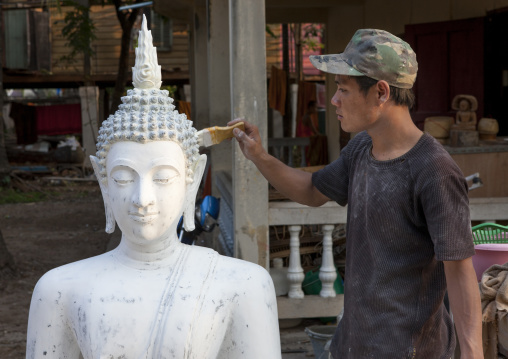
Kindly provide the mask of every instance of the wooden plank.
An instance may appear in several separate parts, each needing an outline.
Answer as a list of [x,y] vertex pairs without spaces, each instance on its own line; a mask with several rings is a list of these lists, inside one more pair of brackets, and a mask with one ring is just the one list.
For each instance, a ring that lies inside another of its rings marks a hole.
[[[118,58],[111,58],[107,59],[101,58],[92,58],[92,72],[95,73],[113,72],[117,71],[118,63]],[[186,58],[184,59],[169,59],[166,61],[159,61],[159,65],[161,65],[163,71],[171,71],[171,69],[178,68],[182,71],[189,68],[188,59]],[[75,61],[70,65],[63,63],[53,64],[53,72],[60,72],[64,69],[76,67],[77,68],[82,68],[82,61],[80,57],[76,57]],[[129,62],[129,66],[134,66],[134,59],[132,58]],[[58,55],[57,58],[61,56],[63,55]]]
[[323,206],[314,208],[299,204],[295,202],[269,202],[269,225],[295,225],[328,224],[347,223],[347,207],[341,207],[335,202],[326,202]]
[[291,299],[286,296],[281,296],[277,297],[277,302],[278,318],[281,319],[304,318],[312,318],[337,316],[343,308],[344,302],[344,294],[337,294],[336,298],[323,298],[318,295],[307,295],[302,299]]
[[452,157],[461,169],[465,176],[478,172],[483,183],[483,187],[477,188],[469,193],[469,198],[492,197],[508,197],[508,151],[507,152],[485,153],[451,154]]
[[508,220],[508,197],[496,198],[470,198],[470,206],[471,220],[478,221],[489,221]]
[[[46,86],[57,83],[60,87],[63,84],[71,84],[73,88],[78,84],[82,84],[84,79],[82,75],[76,71],[67,71],[65,72],[54,72],[54,75],[15,76],[3,75],[4,85],[7,88],[25,88],[29,84],[34,84]],[[185,71],[171,72],[162,72],[162,78],[165,84],[172,81],[181,81],[186,82],[189,77],[189,73]],[[92,74],[92,81],[99,82],[114,83],[116,80],[116,70],[106,74]]]
[[[120,51],[121,28],[116,17],[114,6],[109,5],[107,6],[92,6],[91,17],[95,23],[97,30],[97,39],[91,44],[97,54],[92,58],[92,73],[97,74],[107,74],[117,72],[118,59]],[[175,68],[179,68],[183,71],[188,71],[189,65],[189,45],[188,24],[180,22],[173,22],[173,47],[171,52],[158,51],[159,63],[163,68],[163,72]],[[67,44],[69,42],[62,36],[62,30],[65,25],[63,19],[66,12],[73,9],[69,7],[62,7],[63,13],[61,14],[55,11],[51,11],[52,30],[52,55],[54,60],[53,71],[56,74],[70,73],[76,71],[82,71],[82,56],[77,56],[74,63],[66,66],[62,63],[56,63],[61,57],[69,54],[70,50]],[[129,54],[129,66],[133,66],[135,55],[133,51]]]
[[[315,208],[302,205],[295,202],[269,202],[269,225],[293,225],[330,224],[347,223],[347,207],[340,206],[335,202],[326,202],[323,206]],[[507,197],[485,198],[470,198],[470,206],[471,220],[474,221],[508,220],[508,195]]]
[[189,61],[190,60],[186,57],[182,57],[178,58],[166,57],[168,58],[162,58],[158,61],[160,65],[164,64],[171,65],[188,65]]

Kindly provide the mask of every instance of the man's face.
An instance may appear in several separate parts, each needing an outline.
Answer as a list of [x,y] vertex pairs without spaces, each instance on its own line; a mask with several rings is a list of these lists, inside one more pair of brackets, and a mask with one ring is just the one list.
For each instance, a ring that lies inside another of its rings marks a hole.
[[183,210],[186,189],[185,172],[186,168],[184,155],[182,149],[177,143],[169,141],[157,141],[144,144],[126,141],[113,144],[107,156],[107,189],[110,202],[116,221],[124,236],[138,244],[142,244],[175,233],[178,222]]
[[373,126],[377,119],[377,93],[374,85],[365,96],[361,91],[360,93],[360,88],[355,79],[349,76],[341,75],[336,75],[335,80],[337,87],[336,92],[331,101],[332,105],[336,106],[336,112],[341,123],[342,130],[349,132],[358,132],[369,129]]

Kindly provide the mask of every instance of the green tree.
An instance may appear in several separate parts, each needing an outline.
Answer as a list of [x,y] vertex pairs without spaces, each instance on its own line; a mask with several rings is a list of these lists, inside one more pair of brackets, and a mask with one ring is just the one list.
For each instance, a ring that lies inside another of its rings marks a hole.
[[[116,14],[122,28],[121,45],[117,76],[114,91],[112,95],[111,102],[110,113],[114,113],[115,111],[121,103],[121,97],[124,93],[127,80],[129,52],[132,29],[139,14],[141,14],[142,8],[131,9],[130,12],[118,10],[123,4],[121,0],[112,0],[116,10]],[[133,4],[138,4],[146,0],[135,0]]]
[[83,54],[84,58],[84,67],[85,83],[90,85],[91,68],[90,59],[95,53],[92,48],[92,42],[97,38],[95,34],[96,27],[90,17],[90,6],[86,0],[86,3],[69,0],[65,0],[63,3],[64,6],[70,6],[75,9],[72,11],[66,12],[64,19],[65,25],[62,30],[62,34],[68,41],[66,45],[70,47],[71,51],[68,55],[61,57],[60,60],[69,63],[73,62],[75,58],[79,54]]
[[[66,0],[63,5],[73,6],[74,10],[68,12],[64,19],[65,25],[62,32],[64,36],[68,41],[68,45],[71,49],[70,54],[60,60],[73,61],[78,54],[84,54],[84,63],[85,83],[89,84],[90,74],[90,57],[95,55],[91,45],[96,38],[95,33],[96,29],[92,19],[89,17],[90,9],[90,3],[86,0]],[[101,5],[112,4],[115,6],[116,14],[122,30],[120,55],[119,58],[117,76],[114,89],[111,100],[110,112],[113,113],[121,102],[121,97],[125,91],[125,87],[128,77],[128,65],[131,34],[134,25],[138,16],[142,10],[141,8],[136,8],[125,11],[118,9],[122,6],[128,3],[121,0],[101,0]],[[128,4],[138,4],[146,0],[136,0]]]

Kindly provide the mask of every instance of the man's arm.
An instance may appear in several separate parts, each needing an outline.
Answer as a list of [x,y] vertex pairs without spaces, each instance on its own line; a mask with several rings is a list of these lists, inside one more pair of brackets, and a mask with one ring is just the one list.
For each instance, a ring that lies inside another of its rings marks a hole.
[[[245,121],[245,132],[235,128],[233,132],[245,157],[253,162],[266,179],[281,193],[296,202],[315,207],[320,206],[330,200],[312,185],[312,174],[297,169],[291,168],[267,153],[261,144],[261,140],[257,127]],[[228,123],[229,126],[242,120],[235,120]]]
[[460,345],[461,358],[483,358],[482,337],[482,324],[480,294],[476,277],[471,258],[457,261],[444,261],[444,266],[451,311],[452,311],[455,324]]

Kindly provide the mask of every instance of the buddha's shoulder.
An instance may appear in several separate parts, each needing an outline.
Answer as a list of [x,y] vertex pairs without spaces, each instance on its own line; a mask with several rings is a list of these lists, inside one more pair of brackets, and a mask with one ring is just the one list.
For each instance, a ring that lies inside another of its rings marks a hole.
[[51,287],[55,284],[59,287],[65,286],[66,283],[73,283],[75,284],[81,280],[84,281],[89,281],[90,277],[95,277],[100,274],[99,272],[107,271],[107,264],[110,260],[111,255],[108,252],[97,256],[66,264],[52,269],[44,274],[39,280],[37,286]]
[[[201,259],[208,258],[216,258],[215,274],[216,278],[228,278],[228,281],[232,281],[236,280],[240,281],[263,280],[270,278],[269,274],[266,269],[254,263],[239,259],[221,255],[209,248],[199,247],[194,247],[193,250],[195,250],[197,256],[201,257]],[[205,263],[202,259],[199,263]]]

